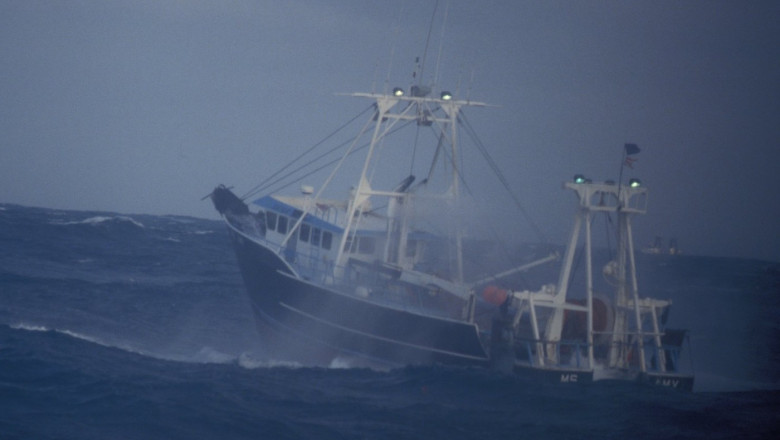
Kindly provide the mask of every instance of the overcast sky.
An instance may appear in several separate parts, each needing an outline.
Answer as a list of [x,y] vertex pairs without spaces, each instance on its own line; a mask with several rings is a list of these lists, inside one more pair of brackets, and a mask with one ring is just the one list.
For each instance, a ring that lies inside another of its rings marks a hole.
[[[381,90],[387,85],[408,86],[415,56],[421,56],[435,1],[334,0],[244,1],[217,0],[91,1],[0,1],[0,202],[68,209],[217,217],[209,203],[200,201],[219,182],[234,186],[240,194],[363,109],[366,103],[336,93]],[[632,141],[643,149],[629,174],[641,178],[650,191],[648,214],[634,223],[640,246],[655,236],[676,237],[686,254],[780,259],[780,197],[777,189],[780,140],[780,1],[592,1],[452,0],[445,27],[434,28],[434,54],[443,38],[438,81],[443,86],[498,107],[468,109],[468,118],[532,216],[553,242],[565,243],[574,208],[572,196],[561,191],[561,182],[580,172],[596,180],[617,179],[623,143]]]

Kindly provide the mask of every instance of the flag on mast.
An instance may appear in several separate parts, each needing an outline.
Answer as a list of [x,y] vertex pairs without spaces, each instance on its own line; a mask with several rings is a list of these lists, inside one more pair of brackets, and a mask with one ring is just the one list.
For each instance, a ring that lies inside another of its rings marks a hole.
[[632,155],[637,154],[641,151],[639,147],[635,144],[631,143],[626,143],[624,147],[625,149],[625,154],[628,156]]
[[633,169],[633,163],[639,159],[630,156],[637,154],[641,151],[639,147],[635,144],[631,143],[627,143],[624,145],[625,153],[624,165],[629,167]]

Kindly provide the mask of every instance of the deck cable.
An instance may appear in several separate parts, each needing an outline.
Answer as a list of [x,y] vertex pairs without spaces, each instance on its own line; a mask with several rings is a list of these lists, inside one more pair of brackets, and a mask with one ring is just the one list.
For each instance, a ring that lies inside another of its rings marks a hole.
[[467,134],[469,135],[488,164],[512,199],[518,209],[532,228],[539,239],[545,244],[550,244],[546,236],[529,214],[517,196],[512,190],[507,180],[496,163],[490,155],[483,143],[480,140],[462,112],[460,119],[466,129]]
[[346,122],[329,134],[292,160],[283,167],[263,180],[241,197],[242,201],[255,195],[264,188],[269,181],[303,158],[305,156],[310,153],[329,139],[348,126],[367,112],[375,107],[373,103],[359,113],[353,118]]
[[[341,160],[341,157],[337,157],[307,172],[291,181],[281,184],[283,181],[299,171],[304,169],[331,153],[354,141],[354,138],[346,141],[305,163],[289,173],[276,179],[275,181],[269,182],[258,189],[255,193],[266,189],[277,184],[281,185],[268,192],[272,194],[299,182],[312,175],[328,167]],[[413,121],[407,121],[386,134],[386,137],[408,126]],[[356,148],[346,156],[350,156],[368,147],[371,143],[368,142]]]

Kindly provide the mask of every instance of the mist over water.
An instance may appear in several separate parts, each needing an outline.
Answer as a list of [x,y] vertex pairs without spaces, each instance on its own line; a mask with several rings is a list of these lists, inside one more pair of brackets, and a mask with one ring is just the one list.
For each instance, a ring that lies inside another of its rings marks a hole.
[[[608,438],[642,437],[721,438],[750,435],[769,438],[777,425],[780,402],[778,295],[780,280],[777,264],[752,260],[687,256],[638,255],[640,294],[674,301],[669,326],[689,329],[696,376],[695,393],[681,394],[629,384],[598,384],[588,387],[559,388],[489,371],[440,367],[370,368],[361,360],[342,355],[320,366],[305,365],[268,351],[258,334],[223,224],[190,218],[47,210],[3,204],[0,213],[0,370],[0,429],[6,438],[458,438],[514,437],[575,438],[584,431]],[[549,265],[510,280],[529,289],[556,280],[557,267]],[[515,248],[517,258],[545,249],[528,246]],[[489,261],[490,249],[473,249],[470,257]],[[577,269],[574,284],[582,283],[582,267]],[[610,258],[606,254],[598,258],[600,265]]]

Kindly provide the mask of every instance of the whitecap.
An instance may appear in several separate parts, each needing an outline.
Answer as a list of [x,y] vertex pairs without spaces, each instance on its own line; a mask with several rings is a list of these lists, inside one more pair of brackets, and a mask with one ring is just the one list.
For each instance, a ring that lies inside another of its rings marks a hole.
[[18,323],[9,325],[9,327],[16,330],[35,331],[45,332],[51,330],[44,326],[35,325],[31,324],[23,323]]
[[140,228],[145,228],[145,226],[141,223],[130,217],[126,216],[117,216],[116,219],[129,222],[139,227]]
[[128,345],[120,345],[109,343],[102,339],[66,329],[62,329],[50,328],[45,326],[19,322],[21,323],[9,324],[9,327],[13,329],[20,330],[38,332],[53,332],[84,341],[105,347],[116,348],[125,351],[146,356],[149,356],[149,354]]
[[294,369],[301,368],[302,364],[296,362],[279,360],[262,360],[255,357],[252,354],[244,352],[238,358],[238,365],[244,368],[248,369],[271,368],[289,368]]
[[231,355],[224,353],[210,347],[204,345],[200,350],[191,360],[191,361],[199,363],[205,363],[224,364],[231,363],[235,361],[235,357]]
[[345,358],[343,357],[337,356],[329,364],[328,368],[333,369],[347,369],[354,368],[354,363],[353,365],[352,359]]
[[108,222],[115,221],[126,222],[131,224],[140,228],[146,228],[143,224],[128,216],[116,216],[112,217],[108,216],[94,216],[83,220],[75,221],[53,221],[49,224],[60,225],[91,225],[93,226],[102,224]]
[[91,217],[78,222],[73,222],[71,223],[80,224],[89,224],[94,225],[106,222],[113,220],[113,217],[99,216],[94,216],[96,217]]
[[78,339],[93,343],[98,345],[105,346],[110,346],[110,345],[97,338],[89,336],[79,333],[68,330],[63,330],[55,329],[56,332],[62,334]]

